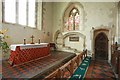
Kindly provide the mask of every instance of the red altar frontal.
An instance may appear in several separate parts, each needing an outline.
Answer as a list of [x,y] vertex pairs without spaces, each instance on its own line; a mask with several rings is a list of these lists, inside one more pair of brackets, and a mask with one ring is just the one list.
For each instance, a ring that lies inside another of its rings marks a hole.
[[36,59],[49,55],[50,49],[50,47],[48,43],[41,43],[39,44],[24,44],[26,45],[22,44],[18,44],[12,45],[10,46],[11,50],[10,56],[9,59],[9,63],[12,65],[16,65],[30,61]]

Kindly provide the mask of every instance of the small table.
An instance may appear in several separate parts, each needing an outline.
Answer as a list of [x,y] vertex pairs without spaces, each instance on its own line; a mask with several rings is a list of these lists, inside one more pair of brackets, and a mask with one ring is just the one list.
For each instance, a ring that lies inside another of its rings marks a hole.
[[49,55],[50,49],[50,47],[48,43],[43,43],[37,44],[38,43],[34,44],[24,44],[26,45],[22,44],[14,44],[10,46],[11,51],[9,59],[9,63],[12,65],[17,65],[22,63],[27,62],[31,60],[32,60],[43,57]]

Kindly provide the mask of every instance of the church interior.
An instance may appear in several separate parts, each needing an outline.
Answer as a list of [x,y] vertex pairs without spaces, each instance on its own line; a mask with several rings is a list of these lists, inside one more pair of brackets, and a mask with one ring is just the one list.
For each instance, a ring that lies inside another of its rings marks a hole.
[[63,80],[83,80],[83,79],[87,80],[91,79],[92,80],[120,80],[120,0],[109,0],[109,2],[104,0],[91,0],[93,1],[87,0],[72,0],[60,1],[56,0],[51,1],[47,0],[0,0],[0,75],[1,79],[6,80],[56,80],[60,79]]

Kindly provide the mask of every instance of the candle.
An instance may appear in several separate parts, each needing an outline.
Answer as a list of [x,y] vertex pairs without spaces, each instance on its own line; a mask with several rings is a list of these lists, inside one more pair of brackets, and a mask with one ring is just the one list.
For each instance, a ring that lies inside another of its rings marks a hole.
[[39,37],[39,42],[38,42],[40,45],[40,39]]
[[24,37],[24,46],[26,43],[26,39]]

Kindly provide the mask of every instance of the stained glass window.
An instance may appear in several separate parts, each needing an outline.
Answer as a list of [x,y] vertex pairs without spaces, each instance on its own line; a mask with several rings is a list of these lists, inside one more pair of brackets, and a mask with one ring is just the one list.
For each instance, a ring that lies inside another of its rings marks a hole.
[[70,11],[69,16],[65,23],[65,28],[67,28],[67,31],[75,30],[79,30],[79,25],[80,21],[79,12],[77,8],[74,8]]

